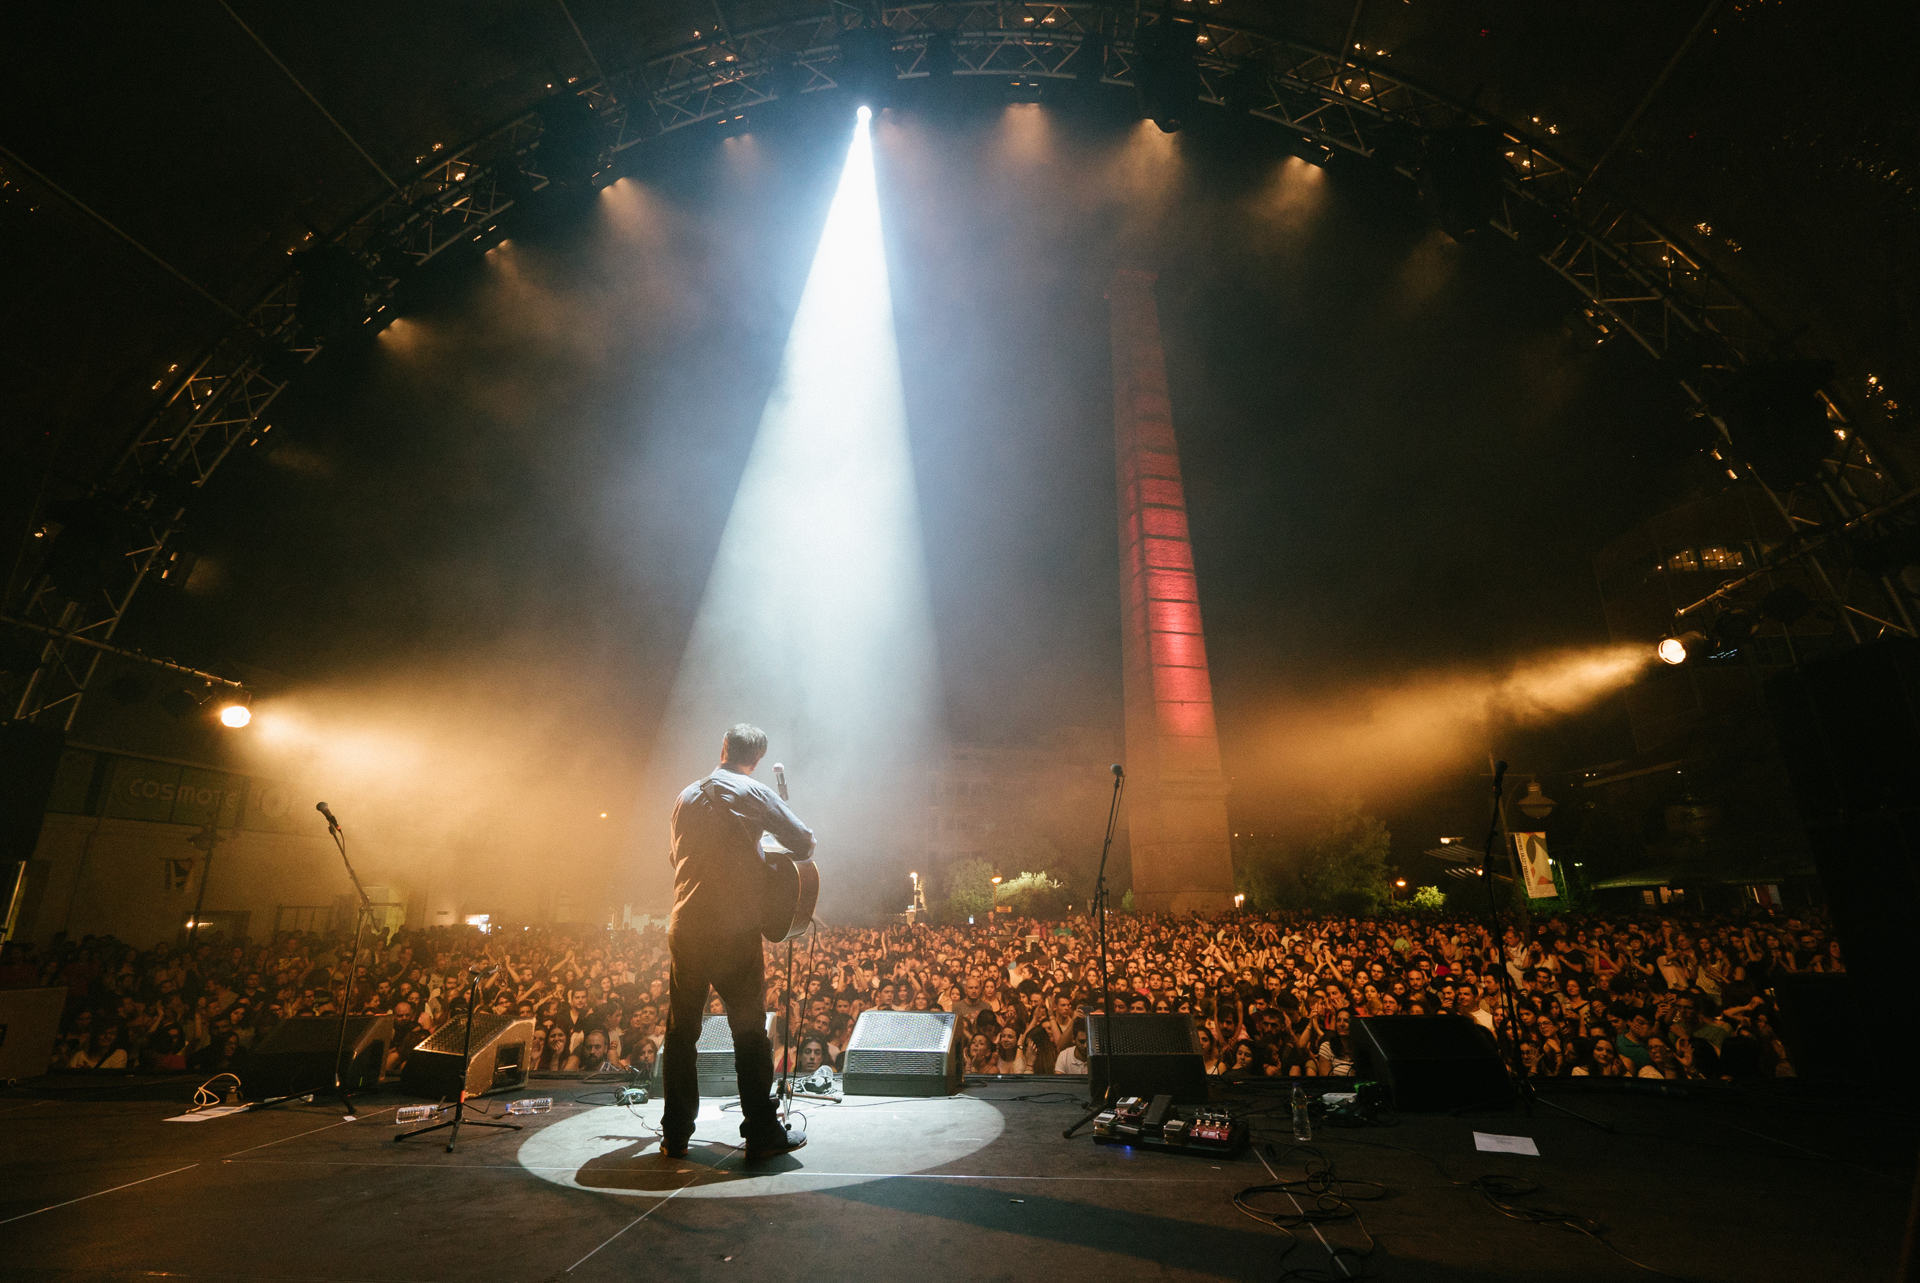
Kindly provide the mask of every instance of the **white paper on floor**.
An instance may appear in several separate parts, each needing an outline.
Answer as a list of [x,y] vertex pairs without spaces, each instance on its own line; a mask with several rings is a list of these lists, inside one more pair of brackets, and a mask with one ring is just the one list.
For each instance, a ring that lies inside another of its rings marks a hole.
[[248,1106],[242,1105],[217,1105],[171,1117],[163,1120],[169,1122],[201,1122],[245,1111]]
[[1539,1156],[1539,1151],[1533,1139],[1528,1137],[1477,1132],[1473,1133],[1476,1149],[1487,1152],[1503,1152]]

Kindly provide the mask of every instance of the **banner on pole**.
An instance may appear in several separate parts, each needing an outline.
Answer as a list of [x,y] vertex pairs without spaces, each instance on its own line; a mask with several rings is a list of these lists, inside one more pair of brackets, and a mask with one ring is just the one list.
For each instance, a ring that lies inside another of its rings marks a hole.
[[1512,834],[1528,895],[1532,898],[1551,898],[1559,894],[1553,875],[1544,832],[1517,831]]

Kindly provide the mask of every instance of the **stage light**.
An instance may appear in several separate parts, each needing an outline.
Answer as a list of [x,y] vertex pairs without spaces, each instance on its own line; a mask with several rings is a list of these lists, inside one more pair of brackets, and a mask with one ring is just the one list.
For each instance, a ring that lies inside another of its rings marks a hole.
[[1678,634],[1669,636],[1661,640],[1656,648],[1657,656],[1667,664],[1676,666],[1685,662],[1707,640],[1705,634],[1698,631],[1688,631]]
[[246,727],[253,719],[250,708],[251,694],[245,691],[239,691],[223,701],[219,709],[218,716],[221,723],[228,728],[238,729]]
[[857,110],[857,119],[863,124],[870,122],[872,117],[872,110],[870,106],[863,104]]

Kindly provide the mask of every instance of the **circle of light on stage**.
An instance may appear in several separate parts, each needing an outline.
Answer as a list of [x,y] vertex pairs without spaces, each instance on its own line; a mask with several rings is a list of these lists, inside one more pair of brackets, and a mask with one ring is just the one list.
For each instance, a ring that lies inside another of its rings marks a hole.
[[1656,649],[1657,656],[1664,662],[1670,665],[1678,665],[1684,663],[1688,654],[1686,643],[1681,638],[1672,636],[1661,639]]
[[220,722],[226,727],[236,729],[246,727],[252,719],[251,711],[247,704],[238,700],[234,700],[222,706],[218,714]]
[[656,1106],[648,1106],[645,1119],[622,1110],[588,1108],[559,1119],[528,1136],[517,1153],[520,1164],[535,1175],[561,1186],[620,1197],[736,1198],[794,1194],[870,1183],[950,1166],[995,1142],[1005,1127],[1004,1115],[991,1102],[965,1096],[926,1099],[854,1098],[844,1105],[805,1102],[809,1143],[789,1160],[748,1165],[739,1147],[739,1115],[733,1101],[704,1100],[686,1159],[671,1159],[660,1154]]

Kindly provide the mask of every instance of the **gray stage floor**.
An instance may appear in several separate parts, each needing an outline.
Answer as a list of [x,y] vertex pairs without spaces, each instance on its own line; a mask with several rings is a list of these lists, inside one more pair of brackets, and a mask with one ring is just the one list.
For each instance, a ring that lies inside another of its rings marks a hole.
[[[1790,1090],[1682,1098],[1597,1092],[1549,1097],[1606,1125],[1607,1131],[1554,1110],[1405,1118],[1392,1128],[1324,1129],[1314,1142],[1342,1179],[1380,1183],[1360,1217],[1282,1233],[1235,1210],[1236,1191],[1305,1175],[1276,1097],[1240,1096],[1270,1141],[1231,1161],[1141,1152],[1060,1137],[1080,1110],[1041,1081],[978,1083],[954,1099],[805,1102],[810,1145],[771,1163],[749,1166],[735,1147],[737,1115],[710,1101],[688,1158],[674,1161],[657,1152],[658,1103],[628,1109],[575,1102],[598,1085],[565,1079],[536,1085],[557,1104],[518,1132],[463,1130],[453,1154],[432,1136],[395,1145],[394,1095],[363,1097],[358,1122],[321,1103],[174,1123],[190,1087],[50,1081],[0,1097],[0,1273],[9,1279],[602,1280],[641,1278],[1275,1278],[1294,1268],[1326,1279],[1518,1280],[1652,1277],[1585,1232],[1503,1215],[1468,1183],[1491,1174],[1539,1185],[1516,1202],[1592,1218],[1611,1247],[1672,1277],[1706,1280],[1890,1278],[1912,1185],[1913,1118]],[[1474,1132],[1530,1137],[1540,1156],[1479,1152]],[[1291,1215],[1295,1200],[1273,1193],[1257,1205]],[[1373,1248],[1364,1260],[1329,1252]]]

